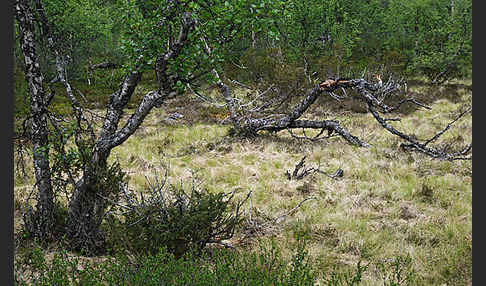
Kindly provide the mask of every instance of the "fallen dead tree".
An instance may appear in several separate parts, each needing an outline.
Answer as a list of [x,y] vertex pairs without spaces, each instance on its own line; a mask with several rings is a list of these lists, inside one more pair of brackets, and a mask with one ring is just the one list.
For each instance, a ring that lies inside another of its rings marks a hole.
[[[457,121],[466,114],[473,110],[470,108],[462,112],[442,130],[422,142],[411,135],[399,130],[392,126],[390,122],[402,120],[398,118],[386,118],[385,115],[399,110],[403,104],[412,104],[421,108],[430,109],[432,108],[418,101],[407,93],[407,85],[403,79],[398,79],[390,75],[384,82],[380,75],[376,74],[372,80],[363,78],[329,78],[310,89],[301,97],[302,99],[285,112],[281,112],[278,108],[280,104],[288,98],[289,94],[279,94],[278,88],[272,86],[264,92],[259,92],[253,100],[244,104],[238,99],[230,96],[230,87],[222,81],[217,73],[215,75],[218,79],[218,85],[224,97],[226,108],[228,109],[235,133],[246,136],[257,136],[260,131],[278,132],[284,130],[289,131],[292,136],[296,138],[311,140],[317,140],[335,135],[340,136],[349,143],[362,147],[367,147],[371,145],[351,133],[336,120],[316,120],[302,119],[303,116],[316,101],[318,97],[327,95],[338,101],[350,97],[366,104],[368,112],[372,114],[374,119],[386,130],[392,134],[401,138],[404,142],[400,145],[403,150],[417,151],[432,157],[447,160],[471,160],[472,143],[452,151],[447,147],[434,147],[430,145],[446,132]],[[394,105],[389,105],[385,102],[393,96],[396,98],[401,95],[404,98]],[[320,130],[316,136],[310,137],[305,134],[306,129]],[[296,129],[304,130],[304,136],[296,136],[291,132]],[[274,92],[269,92],[272,88]]]

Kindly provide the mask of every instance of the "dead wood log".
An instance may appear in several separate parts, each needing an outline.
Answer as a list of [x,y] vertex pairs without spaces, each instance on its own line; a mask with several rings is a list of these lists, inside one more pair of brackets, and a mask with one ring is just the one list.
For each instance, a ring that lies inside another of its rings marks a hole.
[[[243,135],[257,136],[260,131],[278,132],[284,130],[288,130],[294,138],[314,140],[322,139],[321,135],[327,130],[327,139],[334,133],[340,136],[349,143],[363,147],[371,146],[349,132],[335,120],[314,120],[302,119],[304,114],[320,95],[328,95],[337,100],[348,97],[346,90],[354,91],[353,97],[364,102],[375,120],[386,130],[406,141],[401,145],[402,149],[418,151],[434,158],[449,160],[471,160],[472,156],[466,156],[472,149],[472,143],[456,151],[447,153],[447,150],[428,146],[432,142],[436,140],[450,128],[452,124],[472,110],[464,111],[444,129],[436,134],[430,139],[422,143],[411,136],[392,127],[388,122],[393,121],[400,121],[400,118],[383,118],[380,113],[387,114],[397,111],[404,103],[413,104],[421,108],[432,109],[409,95],[405,97],[393,106],[384,102],[391,97],[407,93],[407,85],[405,81],[394,77],[390,75],[384,82],[380,74],[375,74],[375,81],[371,81],[364,78],[328,78],[305,93],[300,101],[287,112],[275,112],[265,113],[273,102],[271,96],[276,94],[268,93],[268,97],[257,96],[260,106],[249,108],[248,104],[243,105],[239,100],[232,100],[229,96],[229,87],[217,76],[219,80],[227,106],[231,110],[232,120],[235,125],[236,133]],[[321,131],[313,137],[306,136],[298,137],[292,133],[292,129],[316,129]],[[337,95],[340,91],[343,95]]]

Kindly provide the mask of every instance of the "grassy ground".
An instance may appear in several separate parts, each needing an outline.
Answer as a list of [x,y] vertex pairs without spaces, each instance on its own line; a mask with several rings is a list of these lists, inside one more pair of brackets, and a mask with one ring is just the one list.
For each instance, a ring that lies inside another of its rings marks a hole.
[[[369,270],[365,272],[362,285],[378,285],[383,278],[379,265],[400,257],[410,256],[411,260],[401,266],[405,272],[414,274],[415,285],[472,285],[472,161],[439,161],[419,153],[405,152],[399,148],[401,141],[380,127],[370,114],[363,113],[360,105],[350,101],[335,103],[323,97],[312,109],[309,118],[336,119],[352,133],[372,145],[368,148],[360,148],[347,144],[340,136],[317,142],[299,141],[285,132],[267,134],[251,139],[234,139],[225,137],[229,126],[217,124],[220,114],[194,100],[184,99],[175,101],[151,113],[142,126],[127,142],[113,151],[111,159],[116,160],[129,172],[131,189],[143,189],[155,170],[170,164],[170,180],[175,183],[196,175],[205,187],[214,192],[238,191],[241,198],[251,189],[251,207],[245,206],[246,223],[251,217],[254,222],[279,217],[295,207],[306,198],[313,197],[305,202],[295,211],[257,233],[251,232],[245,224],[230,242],[237,247],[254,247],[258,240],[272,240],[289,253],[296,247],[297,238],[302,237],[307,240],[310,255],[323,273],[349,271],[355,268],[358,261],[369,264]],[[396,128],[413,134],[419,139],[427,139],[445,127],[464,106],[472,103],[472,80],[462,80],[440,88],[429,86],[419,81],[411,82],[409,89],[421,99],[431,105],[432,110],[409,108],[399,114],[403,121],[392,123]],[[456,123],[436,144],[444,146],[449,143],[462,146],[472,141],[472,118],[470,114]],[[318,173],[297,181],[289,181],[284,174],[288,170],[292,170],[303,156],[307,156],[306,163],[308,167],[320,166],[321,170],[330,174],[341,168],[344,172],[344,177],[333,179]],[[17,167],[15,171],[15,197],[17,202],[22,201],[31,189],[32,175],[23,176]],[[176,111],[184,115],[179,121],[169,122],[163,119],[170,113]],[[15,220],[16,232],[21,226],[17,208]]]

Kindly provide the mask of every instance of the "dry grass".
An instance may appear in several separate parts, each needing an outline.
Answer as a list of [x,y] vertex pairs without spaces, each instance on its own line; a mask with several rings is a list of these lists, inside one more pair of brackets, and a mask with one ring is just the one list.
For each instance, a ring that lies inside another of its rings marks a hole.
[[[111,159],[119,161],[122,167],[129,172],[131,188],[144,189],[147,177],[153,176],[153,169],[170,163],[170,177],[173,182],[185,181],[195,173],[209,190],[216,192],[239,190],[242,197],[246,191],[252,190],[253,219],[263,216],[277,217],[294,207],[306,197],[313,196],[317,199],[306,201],[299,209],[258,239],[264,240],[275,239],[284,250],[292,251],[298,237],[306,237],[311,256],[323,271],[327,272],[337,267],[338,271],[350,270],[361,260],[375,265],[378,261],[410,255],[417,285],[470,285],[472,277],[472,161],[439,161],[417,153],[405,152],[399,149],[400,140],[382,129],[370,114],[350,112],[350,110],[324,99],[313,109],[310,117],[325,114],[327,119],[337,118],[351,133],[373,145],[369,148],[359,148],[348,144],[339,137],[317,142],[297,141],[284,132],[273,135],[266,134],[254,139],[224,139],[228,127],[195,116],[195,106],[175,109],[182,103],[175,103],[169,108],[156,110],[150,114],[142,128],[124,144],[113,151]],[[399,115],[403,121],[392,124],[397,128],[413,134],[418,138],[426,139],[446,126],[463,106],[472,103],[472,83],[469,79],[438,89],[417,83],[409,88],[432,106],[432,110],[412,109]],[[320,165],[321,170],[331,174],[340,167],[344,172],[343,178],[333,179],[317,173],[298,181],[288,181],[284,171],[291,170],[304,154],[309,167]],[[472,141],[472,116],[468,115],[457,123],[437,144],[453,143],[462,144]],[[32,182],[32,178],[23,178],[15,173],[15,198],[21,201]],[[376,268],[372,267],[365,274],[363,285],[377,285],[382,280]],[[178,122],[170,124],[161,119],[174,110],[186,116]],[[239,234],[232,243],[253,246]]]

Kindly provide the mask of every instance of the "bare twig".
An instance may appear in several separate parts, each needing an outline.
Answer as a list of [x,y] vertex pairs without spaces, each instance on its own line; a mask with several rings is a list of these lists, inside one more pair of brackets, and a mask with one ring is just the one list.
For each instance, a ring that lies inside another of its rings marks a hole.
[[473,110],[470,108],[462,112],[452,121],[441,131],[436,134],[431,138],[427,140],[424,144],[424,146],[425,146],[432,142],[436,140],[450,128],[453,124],[467,113],[468,113]]
[[297,206],[288,211],[281,215],[275,218],[271,221],[264,224],[265,225],[269,224],[270,223],[279,223],[283,221],[286,217],[294,212],[301,207],[303,203],[309,200],[316,199],[316,197],[308,197],[306,198],[297,204]]
[[[320,169],[320,165],[315,167],[309,168],[305,168],[305,162],[306,156],[305,156],[301,158],[301,160],[296,165],[293,172],[291,173],[290,174],[290,170],[287,170],[285,174],[286,174],[288,180],[300,180],[309,175],[316,172],[327,176],[334,179],[340,177],[342,177],[344,174],[343,170],[339,168],[333,175],[330,175]],[[298,172],[302,169],[300,173]]]
[[[308,175],[313,173],[317,171],[316,169],[312,168],[305,168],[305,162],[306,156],[305,156],[301,158],[301,160],[296,165],[292,173],[292,175],[289,170],[286,171],[286,175],[288,180],[300,180],[307,176]],[[303,169],[302,170],[302,171],[299,170]]]

